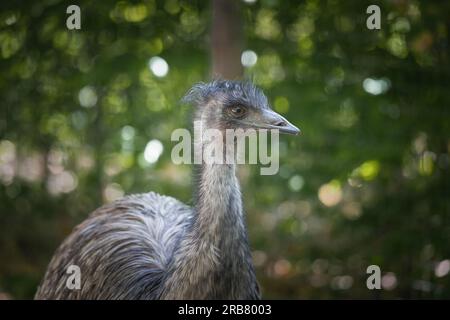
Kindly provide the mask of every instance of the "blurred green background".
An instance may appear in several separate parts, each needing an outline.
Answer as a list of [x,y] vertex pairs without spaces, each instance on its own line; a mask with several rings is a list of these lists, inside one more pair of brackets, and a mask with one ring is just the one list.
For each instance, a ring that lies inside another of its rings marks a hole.
[[[1,1],[0,19],[0,298],[32,298],[53,252],[66,235],[95,208],[122,195],[153,190],[192,204],[190,166],[172,164],[170,135],[173,129],[189,126],[190,108],[178,102],[191,85],[223,70],[250,77],[266,92],[274,108],[302,129],[303,136],[281,138],[280,173],[274,176],[259,176],[259,166],[241,166],[240,173],[253,255],[264,298],[450,298],[449,132],[450,64],[449,58],[450,2],[441,1],[348,1],[324,0],[292,1],[271,0],[235,1],[229,11],[223,1],[142,0],[138,1],[41,1]],[[66,30],[66,7],[72,3],[81,6],[81,30]],[[368,290],[366,268],[373,263],[381,267],[383,290]],[[381,7],[381,30],[366,29],[366,8],[373,3]]]

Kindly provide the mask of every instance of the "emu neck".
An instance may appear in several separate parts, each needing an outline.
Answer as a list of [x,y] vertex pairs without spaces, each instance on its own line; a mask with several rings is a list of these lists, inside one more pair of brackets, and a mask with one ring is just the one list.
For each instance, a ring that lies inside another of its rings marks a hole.
[[239,184],[235,174],[235,165],[217,164],[202,164],[198,169],[198,180],[196,202],[191,228],[187,230],[174,254],[173,259],[168,271],[169,276],[166,282],[162,297],[168,299],[245,299],[258,298],[256,280],[254,274],[244,221]]
[[194,234],[200,238],[207,236],[211,240],[214,245],[218,245],[222,237],[225,239],[227,234],[232,234],[245,232],[244,221],[242,209],[242,202],[239,183],[235,174],[235,165],[217,164],[203,164],[198,169],[198,184],[196,193],[195,218],[194,226],[206,232]]

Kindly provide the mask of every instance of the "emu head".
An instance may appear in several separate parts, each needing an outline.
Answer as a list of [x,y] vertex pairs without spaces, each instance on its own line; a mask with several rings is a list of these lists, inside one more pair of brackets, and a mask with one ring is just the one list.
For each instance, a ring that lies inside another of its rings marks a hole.
[[194,86],[187,94],[184,99],[185,102],[196,104],[197,109],[194,117],[194,121],[201,121],[208,128],[218,129],[222,131],[229,129],[267,129],[271,130],[276,129],[280,131],[278,132],[297,135],[301,131],[283,117],[271,109],[268,100],[261,90],[254,86],[253,83],[222,80],[216,80],[209,83],[200,83]]

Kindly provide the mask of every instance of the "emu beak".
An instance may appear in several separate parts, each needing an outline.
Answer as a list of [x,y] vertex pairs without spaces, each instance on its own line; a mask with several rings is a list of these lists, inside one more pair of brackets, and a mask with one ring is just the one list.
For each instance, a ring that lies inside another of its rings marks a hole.
[[290,134],[293,135],[297,135],[302,131],[298,128],[289,122],[289,121],[279,114],[269,109],[265,109],[262,113],[258,122],[257,127],[267,129],[278,129],[282,133]]

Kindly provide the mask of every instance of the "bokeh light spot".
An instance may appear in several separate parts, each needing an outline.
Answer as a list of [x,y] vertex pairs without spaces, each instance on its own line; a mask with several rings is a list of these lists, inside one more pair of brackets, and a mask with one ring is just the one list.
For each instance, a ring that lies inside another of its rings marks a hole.
[[104,199],[107,202],[111,202],[123,197],[124,193],[124,191],[120,184],[114,183],[109,183],[105,188],[103,193]]
[[397,278],[395,274],[391,272],[384,274],[381,280],[381,284],[383,288],[384,289],[388,290],[392,290],[396,288],[397,284]]
[[121,135],[122,139],[128,141],[133,139],[135,135],[135,130],[132,126],[126,125],[128,126],[124,126],[121,131]]
[[365,91],[373,95],[379,95],[385,93],[390,87],[390,82],[389,80],[385,78],[379,79],[366,78],[363,82],[363,87]]
[[302,176],[298,175],[293,175],[289,180],[289,188],[293,191],[299,191],[303,188],[304,184],[304,180]]
[[436,265],[435,271],[435,275],[438,277],[443,277],[447,275],[450,271],[450,260],[447,259],[440,262]]
[[243,52],[241,56],[241,62],[244,67],[250,67],[254,66],[257,62],[258,57],[256,53],[254,51],[250,50],[247,50]]
[[90,108],[96,105],[98,98],[95,89],[91,86],[84,86],[79,92],[78,98],[79,100],[80,105],[86,108]]
[[158,140],[155,139],[148,142],[145,148],[144,155],[144,160],[151,164],[156,162],[159,158],[161,155],[163,151],[163,144]]
[[340,182],[336,180],[335,180],[323,185],[319,188],[318,195],[319,199],[324,205],[329,207],[337,205],[342,199],[342,192]]
[[289,108],[289,101],[286,97],[280,96],[279,96],[275,98],[274,105],[276,111],[280,113],[284,113],[288,112]]
[[150,59],[148,64],[151,71],[155,76],[160,77],[165,77],[167,74],[169,70],[169,65],[163,58],[156,56]]

